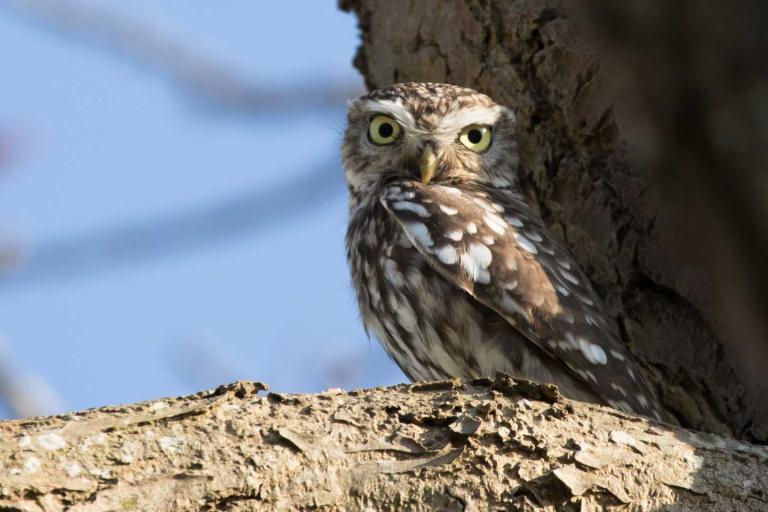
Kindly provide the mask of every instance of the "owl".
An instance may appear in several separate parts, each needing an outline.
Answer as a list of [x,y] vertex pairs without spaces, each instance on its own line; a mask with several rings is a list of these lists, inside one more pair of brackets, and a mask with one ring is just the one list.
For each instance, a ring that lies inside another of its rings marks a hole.
[[349,194],[349,224],[346,238],[347,254],[365,331],[377,337],[393,360],[412,381],[493,376],[498,372],[556,385],[566,397],[660,418],[658,403],[618,335],[617,328],[575,260],[528,205],[517,185],[518,158],[514,112],[477,91],[452,85],[428,83],[407,83],[379,89],[350,102],[342,154]]

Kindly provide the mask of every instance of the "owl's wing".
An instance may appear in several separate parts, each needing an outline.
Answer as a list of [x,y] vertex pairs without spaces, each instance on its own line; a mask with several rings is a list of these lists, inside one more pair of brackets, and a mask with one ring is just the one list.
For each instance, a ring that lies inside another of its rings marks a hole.
[[613,320],[607,317],[592,287],[568,252],[559,245],[539,219],[516,193],[505,189],[489,190],[466,190],[434,184],[424,185],[417,181],[404,180],[387,185],[381,198],[382,204],[399,223],[415,247],[441,275],[498,313],[527,338],[573,371],[601,397],[614,407],[661,418],[653,395],[643,380],[633,359],[620,340]]

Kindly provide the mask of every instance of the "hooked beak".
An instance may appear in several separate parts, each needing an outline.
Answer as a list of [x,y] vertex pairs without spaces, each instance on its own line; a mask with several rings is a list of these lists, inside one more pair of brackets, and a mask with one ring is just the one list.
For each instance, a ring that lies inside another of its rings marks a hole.
[[427,185],[434,176],[437,165],[437,163],[434,151],[431,145],[427,145],[424,150],[420,158],[419,165],[422,184]]

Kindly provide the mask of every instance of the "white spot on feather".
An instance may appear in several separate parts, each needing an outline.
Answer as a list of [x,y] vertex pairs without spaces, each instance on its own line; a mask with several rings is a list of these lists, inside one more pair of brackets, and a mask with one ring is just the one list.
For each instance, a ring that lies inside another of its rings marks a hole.
[[580,284],[580,283],[576,276],[564,270],[559,271],[563,277],[574,284]]
[[466,231],[470,234],[476,234],[478,230],[477,225],[474,223],[470,222],[466,227]]
[[535,245],[529,240],[524,236],[519,233],[515,232],[514,237],[520,247],[529,252],[533,254],[537,254],[537,250]]
[[554,286],[558,292],[565,297],[569,296],[570,294],[569,290],[563,286],[558,284]]
[[535,242],[541,242],[544,240],[543,239],[539,233],[532,231],[526,231],[525,234],[529,239]]
[[446,237],[455,241],[460,241],[463,237],[463,231],[459,230],[453,230],[446,232]]
[[408,201],[397,201],[392,203],[392,207],[397,210],[402,211],[410,211],[422,217],[426,218],[431,216],[431,214],[423,205],[416,203]]
[[474,202],[482,208],[489,211],[492,209],[490,204],[486,201],[483,199],[478,197],[474,197],[475,198],[472,198],[473,202]]
[[443,264],[450,265],[455,264],[458,260],[458,252],[456,248],[451,245],[446,245],[439,248],[436,252],[436,256]]
[[510,215],[505,215],[504,218],[509,224],[515,227],[523,227],[523,222],[518,218],[514,216]]
[[468,253],[477,263],[481,268],[487,268],[492,261],[492,253],[488,247],[482,244],[473,243],[468,246]]
[[586,381],[587,381],[591,380],[597,384],[598,382],[594,373],[588,370],[576,370],[577,373]]
[[486,212],[483,216],[483,220],[486,225],[498,234],[503,235],[506,229],[506,224],[500,216],[495,213],[490,212]]
[[432,247],[434,242],[426,225],[420,222],[404,222],[404,226],[406,230],[418,243],[427,248]]
[[566,332],[565,335],[566,340],[572,349],[578,349],[579,345],[574,336],[571,332]]
[[439,205],[439,208],[446,214],[451,216],[456,214],[458,213],[458,209],[449,206],[443,205]]
[[473,281],[480,283],[486,284],[490,282],[490,274],[486,271],[492,260],[492,254],[489,248],[482,244],[476,243],[472,243],[467,247],[467,252],[461,255],[461,265]]
[[627,393],[622,387],[615,383],[612,383],[610,384],[611,388],[620,393],[624,396],[627,397]]
[[620,352],[616,350],[612,349],[611,348],[610,352],[613,357],[620,361],[624,361],[625,360],[625,356]]
[[604,350],[598,345],[590,342],[584,338],[578,338],[579,348],[586,359],[593,364],[601,364],[603,365],[607,363],[607,356]]

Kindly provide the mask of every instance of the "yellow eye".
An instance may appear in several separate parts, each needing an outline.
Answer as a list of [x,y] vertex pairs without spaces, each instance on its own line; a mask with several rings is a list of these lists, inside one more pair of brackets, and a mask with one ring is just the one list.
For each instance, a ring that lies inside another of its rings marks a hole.
[[467,148],[477,153],[481,153],[489,147],[491,142],[491,128],[486,125],[469,125],[463,129],[459,137],[459,141]]
[[369,138],[374,144],[381,145],[386,145],[395,141],[398,137],[400,135],[401,129],[400,125],[393,119],[385,115],[376,115],[371,121],[369,128]]

